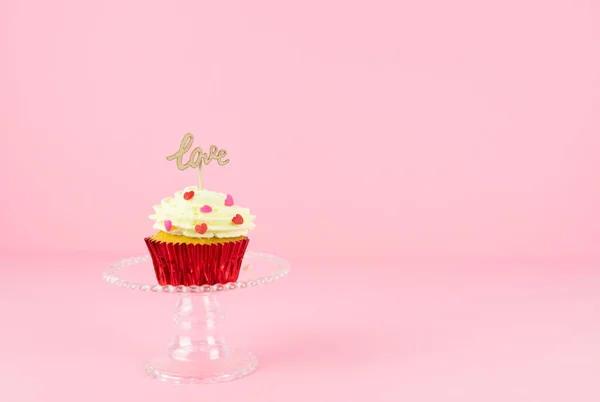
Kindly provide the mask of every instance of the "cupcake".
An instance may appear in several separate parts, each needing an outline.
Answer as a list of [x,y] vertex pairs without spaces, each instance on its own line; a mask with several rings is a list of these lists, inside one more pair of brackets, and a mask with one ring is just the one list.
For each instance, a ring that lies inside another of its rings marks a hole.
[[239,275],[243,257],[249,242],[248,233],[254,226],[254,217],[248,209],[236,205],[231,195],[211,191],[194,187],[189,187],[175,193],[173,197],[164,198],[160,204],[154,206],[155,213],[149,217],[154,221],[153,227],[159,231],[152,236],[145,238],[152,260],[157,279],[160,285],[186,286],[223,284],[236,281]]

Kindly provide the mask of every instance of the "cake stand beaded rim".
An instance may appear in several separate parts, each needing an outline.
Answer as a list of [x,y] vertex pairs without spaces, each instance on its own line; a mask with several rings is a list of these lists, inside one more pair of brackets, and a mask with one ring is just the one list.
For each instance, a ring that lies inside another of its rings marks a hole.
[[220,292],[253,287],[275,281],[289,274],[291,269],[288,262],[276,256],[267,253],[251,252],[247,252],[244,258],[256,258],[271,261],[278,267],[269,275],[265,275],[250,279],[222,284],[195,286],[178,286],[153,284],[155,285],[133,282],[124,280],[117,275],[125,267],[150,261],[151,259],[149,254],[123,259],[109,266],[103,273],[103,278],[105,282],[127,289],[156,293],[183,294],[203,294]]

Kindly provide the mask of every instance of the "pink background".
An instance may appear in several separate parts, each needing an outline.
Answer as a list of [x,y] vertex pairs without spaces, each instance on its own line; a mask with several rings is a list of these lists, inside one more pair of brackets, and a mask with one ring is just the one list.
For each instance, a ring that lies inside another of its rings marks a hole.
[[[39,401],[55,396],[103,400],[116,394],[194,400],[206,395],[304,402],[318,390],[327,397],[429,400],[599,400],[591,375],[600,371],[598,273],[600,226],[600,6],[592,1],[289,1],[0,1],[0,175],[1,196],[0,272],[10,278],[0,296],[0,313],[9,330],[0,332],[2,388],[11,401]],[[230,193],[258,216],[250,248],[280,255],[292,261],[294,275],[271,287],[228,297],[233,326],[246,335],[241,341],[257,351],[263,369],[240,382],[201,388],[173,388],[144,380],[135,365],[164,343],[170,328],[149,329],[159,318],[168,324],[172,300],[125,293],[100,283],[102,267],[115,259],[144,252],[143,237],[151,233],[151,205],[197,179],[192,171],[181,172],[164,158],[175,151],[184,133],[193,132],[198,146],[214,144],[227,149],[232,162],[225,167],[210,165],[204,174],[207,188]],[[319,290],[309,299],[304,289],[313,285]],[[359,286],[374,292],[351,292]]]

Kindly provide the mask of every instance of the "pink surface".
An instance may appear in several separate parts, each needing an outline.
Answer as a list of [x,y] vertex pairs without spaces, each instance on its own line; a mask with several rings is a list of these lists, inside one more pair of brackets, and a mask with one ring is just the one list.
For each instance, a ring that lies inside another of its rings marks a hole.
[[[272,284],[222,295],[221,300],[228,312],[228,328],[236,345],[254,351],[259,359],[259,370],[242,380],[215,385],[173,386],[144,378],[141,362],[162,353],[172,334],[171,320],[175,299],[170,295],[138,293],[101,283],[99,272],[118,256],[92,255],[57,259],[3,258],[0,262],[4,272],[0,309],[3,322],[0,334],[2,400],[7,402],[36,401],[195,401],[199,400],[285,402],[332,400],[499,402],[597,402],[600,398],[597,377],[600,370],[600,294],[600,274],[595,265],[426,264],[400,260],[365,264],[344,262],[340,260],[291,260],[295,269],[290,276]],[[32,289],[29,272],[38,271],[37,286]],[[388,271],[386,281],[371,275]],[[314,271],[323,273],[317,281]]]
[[[591,1],[325,1],[68,1],[0,0],[0,223],[1,401],[192,400],[304,401],[308,400],[515,401],[598,401],[600,281],[598,273],[600,226],[600,91],[600,5]],[[153,232],[148,217],[154,202],[197,180],[193,171],[180,172],[165,156],[175,152],[184,133],[193,132],[197,145],[227,148],[231,162],[223,168],[211,163],[204,172],[206,187],[228,193],[258,216],[249,249],[274,253],[291,260],[294,272],[281,283],[224,297],[234,337],[258,355],[261,370],[244,380],[208,387],[174,387],[145,380],[140,372],[142,360],[161,352],[170,333],[171,299],[113,289],[100,281],[100,272],[108,262],[146,251],[142,238]]]

